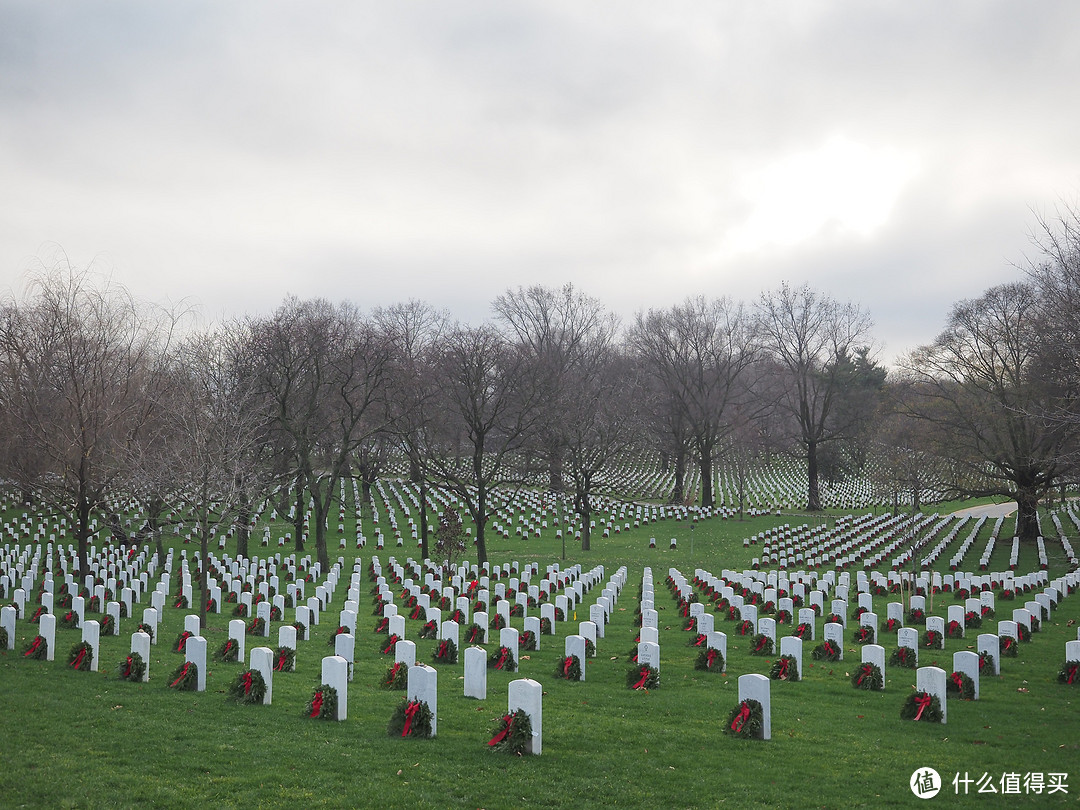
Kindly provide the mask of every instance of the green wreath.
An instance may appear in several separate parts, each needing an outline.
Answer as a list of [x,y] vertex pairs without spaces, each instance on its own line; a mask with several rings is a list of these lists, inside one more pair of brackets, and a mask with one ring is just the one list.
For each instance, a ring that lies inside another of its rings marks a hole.
[[753,634],[754,628],[754,623],[749,620],[742,620],[737,626],[735,630],[736,634],[745,636]]
[[586,658],[596,657],[596,646],[592,639],[585,637]]
[[193,691],[197,690],[198,682],[198,670],[197,665],[193,662],[185,662],[176,668],[170,676],[168,687],[180,691]]
[[731,712],[725,725],[725,732],[734,736],[749,739],[763,739],[763,708],[759,701],[749,699],[740,701]]
[[229,638],[216,650],[213,656],[213,660],[220,662],[237,662],[239,655],[239,645],[235,639]]
[[958,671],[954,671],[950,675],[946,683],[947,693],[954,693],[958,694],[961,700],[969,701],[975,699],[975,687],[973,679],[965,673]]
[[133,651],[124,659],[119,662],[117,669],[117,675],[122,680],[133,681],[137,682],[142,681],[146,670],[146,664],[141,655],[137,652]]
[[576,655],[568,655],[558,661],[555,667],[555,675],[560,678],[572,681],[580,681],[582,676],[581,661]]
[[388,668],[380,683],[381,688],[388,690],[402,691],[407,689],[408,677],[408,668],[403,661],[395,661],[393,665]]
[[443,639],[438,642],[433,656],[433,660],[438,663],[455,664],[458,662],[458,648],[455,642],[451,639]]
[[922,636],[920,642],[921,646],[931,649],[944,649],[944,642],[941,632],[934,630],[927,630]]
[[238,603],[232,612],[233,617],[243,618],[247,618],[249,615],[249,611],[247,605],[243,603]]
[[980,674],[985,670],[992,672],[994,669],[995,660],[993,655],[987,652],[979,652],[979,668]]
[[173,652],[180,653],[184,653],[185,651],[187,641],[194,635],[190,632],[185,630],[178,636],[176,641],[173,646]]
[[965,613],[965,618],[964,622],[967,628],[978,629],[982,627],[982,617],[979,611],[969,611]]
[[395,633],[389,636],[386,642],[380,642],[379,648],[382,655],[387,655],[395,654],[396,649],[396,644],[400,639]]
[[1031,631],[1026,624],[1017,621],[1017,637],[1020,642],[1029,642],[1031,638]]
[[725,664],[724,657],[719,649],[711,648],[706,648],[700,650],[695,663],[695,669],[704,671],[723,672]]
[[999,653],[1001,657],[1017,657],[1018,653],[1018,644],[1016,639],[1010,636],[999,636]]
[[46,660],[48,655],[48,644],[46,639],[42,635],[37,635],[24,650],[22,653],[22,657],[32,660]]
[[82,641],[72,646],[69,655],[68,662],[68,666],[77,671],[91,671],[94,653],[93,649],[88,642]]
[[799,623],[794,629],[792,633],[793,636],[804,640],[812,636],[813,632],[813,626],[809,623]]
[[774,643],[772,638],[764,634],[760,633],[753,637],[750,650],[750,654],[756,656],[763,656],[772,655],[774,651]]
[[523,754],[532,737],[531,719],[521,708],[512,713],[508,713],[498,720],[496,730],[494,734],[487,744],[490,750],[502,753]]
[[627,671],[626,680],[626,684],[628,688],[635,690],[646,690],[658,688],[660,684],[659,672],[651,666],[647,664],[640,664]]
[[80,629],[79,615],[72,610],[70,610],[59,617],[58,624],[61,629]]
[[501,645],[488,659],[488,668],[493,669],[512,672],[516,670],[516,661],[515,652],[509,648]]
[[254,669],[249,669],[240,674],[230,687],[230,696],[237,702],[243,704],[263,704],[266,692],[266,683],[260,672]]
[[826,640],[823,644],[816,646],[811,653],[813,659],[824,661],[839,661],[842,651],[841,647],[831,640]]
[[537,648],[537,641],[535,633],[532,631],[524,631],[519,636],[519,648],[524,651],[535,651]]
[[396,707],[387,727],[387,734],[392,737],[405,737],[428,738],[432,736],[432,723],[433,715],[427,703],[423,701],[403,699]]
[[875,643],[875,635],[873,627],[862,625],[855,629],[852,638],[854,642],[862,645]]
[[106,614],[101,619],[99,627],[99,632],[100,636],[113,635],[114,621],[112,615]]
[[338,698],[336,689],[326,684],[322,684],[313,690],[312,696],[307,703],[305,710],[305,716],[312,719],[337,720],[337,706]]
[[881,691],[883,688],[883,678],[881,670],[876,664],[869,662],[862,662],[852,675],[851,680],[853,688],[874,691]]
[[942,722],[943,715],[939,698],[928,693],[919,691],[909,694],[901,708],[900,719],[937,723]]
[[496,612],[491,619],[489,623],[489,628],[495,630],[501,630],[507,626],[506,620],[501,613]]
[[308,636],[308,626],[301,622],[296,622],[292,625],[296,631],[296,637],[300,640],[306,640]]
[[890,657],[889,664],[896,665],[905,668],[913,669],[917,668],[917,651],[909,647],[902,646],[895,648]]
[[436,639],[438,634],[438,628],[437,623],[433,620],[432,620],[423,625],[418,635],[419,639]]
[[296,650],[293,648],[285,646],[280,646],[275,650],[273,671],[278,672],[283,672],[294,670]]
[[554,633],[553,625],[551,619],[547,617],[542,617],[540,623],[540,629],[541,635],[553,635]]
[[465,630],[465,641],[469,644],[480,644],[486,637],[486,630],[478,624],[474,623]]
[[1074,660],[1067,660],[1062,666],[1059,671],[1057,681],[1067,685],[1076,685],[1080,684],[1080,661]]
[[257,617],[247,627],[246,631],[247,635],[260,636],[265,636],[265,620],[261,617]]
[[796,682],[800,680],[800,676],[797,659],[793,656],[789,655],[781,655],[775,660],[770,669],[770,679]]
[[336,646],[336,640],[338,635],[347,634],[351,634],[352,632],[350,628],[342,625],[337,628],[330,636],[328,640],[328,646],[332,647]]
[[9,637],[6,628],[0,627],[0,650],[7,650],[9,641]]

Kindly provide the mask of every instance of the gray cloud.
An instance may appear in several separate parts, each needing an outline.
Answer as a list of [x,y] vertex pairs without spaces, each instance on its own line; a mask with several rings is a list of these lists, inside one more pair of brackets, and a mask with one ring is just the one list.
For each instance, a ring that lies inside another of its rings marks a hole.
[[934,337],[953,301],[1018,275],[1036,210],[1075,197],[1080,179],[1074,77],[1080,74],[1080,52],[1069,39],[1080,23],[1080,5],[1062,0],[1029,6],[1014,3],[686,2],[658,8],[655,4],[503,3],[0,3],[0,260],[0,282],[15,288],[24,270],[55,242],[79,265],[95,260],[142,297],[193,297],[212,315],[270,311],[286,293],[354,299],[364,307],[420,296],[468,321],[484,318],[493,295],[509,286],[572,281],[624,315],[701,293],[751,300],[782,281],[807,282],[870,310],[889,357]]

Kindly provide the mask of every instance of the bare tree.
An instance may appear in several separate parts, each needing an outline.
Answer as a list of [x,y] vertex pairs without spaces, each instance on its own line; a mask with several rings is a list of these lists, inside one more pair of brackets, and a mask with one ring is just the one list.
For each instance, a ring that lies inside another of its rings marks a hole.
[[842,406],[843,396],[851,389],[850,359],[858,348],[869,345],[872,322],[868,315],[852,303],[843,304],[817,292],[806,285],[794,290],[785,283],[778,290],[760,295],[758,312],[764,348],[780,373],[781,385],[777,405],[791,417],[807,467],[807,510],[821,510],[819,475],[819,450],[824,443],[850,437],[861,425],[861,410]]
[[1033,286],[1017,282],[991,288],[979,298],[954,304],[946,329],[932,343],[916,350],[902,365],[915,394],[906,413],[921,420],[930,432],[936,453],[952,460],[956,468],[949,489],[960,496],[999,495],[1018,501],[1017,531],[1022,540],[1033,541],[1038,533],[1037,506],[1069,467],[1077,424],[1046,418],[1064,393],[1059,380],[1043,373],[1039,333],[1042,326],[1040,301]]
[[31,280],[27,301],[6,303],[0,343],[3,382],[0,386],[2,406],[25,453],[8,456],[8,474],[25,490],[39,491],[49,504],[71,516],[83,571],[89,565],[88,544],[95,515],[100,514],[123,477],[126,448],[139,434],[153,410],[145,394],[162,368],[176,319],[169,314],[134,300],[125,290],[63,263]]
[[321,299],[302,301],[289,297],[273,316],[252,326],[261,391],[271,405],[275,439],[281,451],[280,460],[290,460],[279,469],[284,480],[292,481],[298,548],[305,509],[304,492],[308,494],[313,505],[312,521],[318,559],[324,568],[330,564],[326,544],[327,518],[342,479],[350,476],[354,455],[366,438],[387,428],[388,420],[383,383],[390,355],[390,345],[375,325],[364,320],[356,308],[346,303],[335,305]]
[[598,301],[567,284],[558,289],[538,285],[507,291],[494,300],[493,308],[499,320],[522,349],[523,356],[532,366],[532,375],[543,400],[543,407],[538,424],[538,449],[547,466],[550,490],[559,492],[564,488],[563,467],[567,438],[562,429],[562,415],[577,395],[575,385],[598,351],[603,351],[612,344],[618,325],[617,318]]
[[491,326],[470,327],[457,326],[446,335],[434,366],[441,397],[439,406],[422,433],[432,476],[456,494],[466,506],[475,524],[477,553],[481,564],[487,561],[485,530],[488,519],[495,512],[491,494],[498,488],[516,489],[526,483],[522,463],[522,451],[534,437],[538,426],[540,394],[526,357]]
[[628,337],[631,346],[661,390],[669,394],[680,415],[668,422],[672,428],[686,428],[691,437],[701,473],[701,502],[703,506],[714,506],[713,479],[714,455],[721,441],[731,429],[731,406],[747,395],[743,374],[758,356],[751,323],[742,306],[724,297],[710,301],[698,296],[668,310],[650,310],[645,314],[639,313]]

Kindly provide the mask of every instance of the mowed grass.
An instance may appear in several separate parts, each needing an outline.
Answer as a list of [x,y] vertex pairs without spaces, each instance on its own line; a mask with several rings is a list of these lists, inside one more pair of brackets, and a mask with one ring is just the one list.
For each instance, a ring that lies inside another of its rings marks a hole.
[[[766,674],[773,659],[749,656],[749,643],[718,615],[716,628],[728,633],[728,674],[699,672],[674,600],[664,583],[670,566],[691,580],[695,569],[743,569],[761,547],[744,548],[741,539],[778,523],[799,524],[801,517],[772,517],[661,524],[595,540],[588,555],[571,546],[563,563],[559,540],[491,540],[491,562],[605,565],[605,582],[621,564],[628,567],[628,582],[583,683],[566,683],[552,674],[575,622],[558,624],[556,637],[543,636],[540,651],[523,653],[518,675],[489,671],[486,701],[463,698],[462,665],[439,667],[438,736],[432,740],[390,739],[385,728],[403,693],[383,691],[378,685],[391,660],[380,654],[366,576],[346,723],[313,721],[303,716],[344,597],[343,588],[297,654],[297,670],[274,677],[272,706],[239,706],[227,699],[227,689],[246,665],[210,663],[206,693],[178,693],[166,688],[167,677],[183,659],[171,650],[187,612],[167,607],[146,685],[119,681],[112,670],[127,652],[136,619],[121,620],[121,636],[104,638],[99,673],[73,672],[64,663],[80,632],[59,629],[56,662],[19,660],[37,627],[18,621],[16,651],[0,654],[0,807],[484,807],[886,807],[918,804],[907,783],[915,768],[934,767],[947,783],[937,800],[969,806],[1003,805],[1003,795],[953,796],[953,774],[990,775],[999,791],[1003,773],[1068,773],[1069,793],[1009,795],[1009,802],[1033,806],[1075,804],[1080,791],[1080,689],[1056,683],[1066,640],[1076,639],[1080,594],[1067,597],[1017,658],[1002,661],[1002,677],[983,679],[979,702],[949,701],[946,726],[900,721],[900,707],[914,685],[914,671],[890,667],[882,694],[853,690],[848,676],[860,650],[848,642],[843,663],[814,662],[809,651],[821,640],[822,620],[816,622],[818,641],[805,643],[802,682],[773,682],[771,741],[740,741],[723,733],[724,722],[737,701],[737,677],[750,672]],[[521,758],[492,754],[485,746],[506,706],[506,686],[513,677],[530,677],[543,684],[543,755]],[[652,566],[661,621],[661,686],[648,692],[626,689],[637,597],[645,565]],[[921,651],[921,660],[951,671],[952,652],[975,647],[974,632],[965,640],[947,640],[944,652]],[[231,614],[212,614],[204,632],[211,652],[223,642]],[[1048,544],[1052,576],[1064,571],[1060,545]],[[1036,568],[1035,549],[1023,548],[1018,573]],[[417,640],[417,660],[430,661],[436,642]],[[404,560],[415,548],[386,548],[379,558]],[[247,646],[276,646],[277,622],[266,641],[247,637]],[[968,554],[972,568],[982,550],[989,524]],[[943,616],[953,597],[944,593],[929,612]],[[998,602],[998,619],[1022,602]],[[415,639],[421,624],[409,620],[406,635]],[[892,596],[874,599],[880,617]],[[585,597],[582,620],[600,587]],[[648,550],[648,537],[656,536],[660,548]],[[1008,558],[1007,542],[994,553]],[[355,551],[341,552],[351,566]],[[360,553],[365,568],[373,552]],[[896,642],[881,636],[888,651]],[[992,620],[980,632],[995,632]]]

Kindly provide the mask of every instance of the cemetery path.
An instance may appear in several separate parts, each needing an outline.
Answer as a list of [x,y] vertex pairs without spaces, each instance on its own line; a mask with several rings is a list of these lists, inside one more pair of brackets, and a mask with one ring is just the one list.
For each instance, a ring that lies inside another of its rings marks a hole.
[[953,515],[958,516],[968,516],[979,517],[984,516],[991,518],[1006,517],[1016,511],[1017,507],[1017,502],[1007,502],[998,504],[988,504],[972,507],[954,512]]

